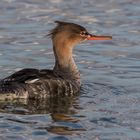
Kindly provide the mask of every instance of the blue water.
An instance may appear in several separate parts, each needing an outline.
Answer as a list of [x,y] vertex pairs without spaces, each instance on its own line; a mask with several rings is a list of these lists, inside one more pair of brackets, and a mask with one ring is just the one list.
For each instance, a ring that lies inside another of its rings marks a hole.
[[44,37],[55,25],[54,21],[59,20],[68,21],[80,24],[86,27],[91,32],[97,34],[112,35],[114,40],[110,41],[87,42],[80,44],[75,48],[74,55],[77,64],[81,72],[82,78],[82,87],[80,95],[72,98],[50,99],[43,101],[28,101],[0,102],[0,139],[3,140],[73,140],[140,140],[140,27],[140,0],[97,0],[81,0],[77,1],[73,0],[69,1],[65,0],[0,0],[0,78],[3,78],[20,69],[29,67],[38,68],[53,68],[54,60],[50,39]]

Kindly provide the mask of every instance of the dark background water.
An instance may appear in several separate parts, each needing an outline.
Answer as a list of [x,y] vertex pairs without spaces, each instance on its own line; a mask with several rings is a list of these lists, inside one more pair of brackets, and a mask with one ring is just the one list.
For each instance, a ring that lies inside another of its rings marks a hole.
[[59,140],[140,140],[140,27],[140,0],[134,0],[69,0],[0,0],[0,78],[3,78],[18,70],[28,67],[41,68],[53,68],[54,59],[51,46],[51,40],[43,37],[55,26],[54,21],[59,20],[68,21],[80,24],[86,27],[91,33],[113,35],[113,41],[92,42],[86,42],[79,45],[75,48],[74,56],[82,75],[82,83],[83,83],[80,95],[72,98],[56,98],[43,101],[30,101],[0,102],[0,139],[3,140]]

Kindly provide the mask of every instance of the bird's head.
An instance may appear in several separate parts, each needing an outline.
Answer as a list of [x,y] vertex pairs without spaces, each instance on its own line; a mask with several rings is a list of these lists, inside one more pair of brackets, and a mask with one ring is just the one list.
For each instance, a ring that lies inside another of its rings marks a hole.
[[53,41],[59,43],[59,42],[65,44],[65,43],[69,44],[69,43],[73,46],[84,41],[89,40],[109,40],[113,38],[110,36],[98,36],[90,34],[83,26],[77,24],[66,22],[58,21],[54,21],[58,24],[57,25],[54,29],[51,30],[49,35],[51,36]]

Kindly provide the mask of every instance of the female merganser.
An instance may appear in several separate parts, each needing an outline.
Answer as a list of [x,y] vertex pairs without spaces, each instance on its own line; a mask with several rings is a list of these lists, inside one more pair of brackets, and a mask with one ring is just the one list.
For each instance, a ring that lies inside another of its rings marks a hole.
[[75,45],[81,42],[88,40],[108,40],[113,38],[110,36],[98,36],[92,35],[83,27],[77,24],[59,21],[56,21],[57,25],[50,33],[49,35],[52,39],[53,45],[53,49],[55,57],[55,65],[53,69],[53,70],[44,69],[40,70],[34,69],[23,69],[0,81],[0,100],[6,99],[25,98],[42,98],[50,96],[54,96],[59,95],[64,96],[73,95],[77,93],[79,91],[81,83],[80,74],[74,61],[72,54],[73,49]]

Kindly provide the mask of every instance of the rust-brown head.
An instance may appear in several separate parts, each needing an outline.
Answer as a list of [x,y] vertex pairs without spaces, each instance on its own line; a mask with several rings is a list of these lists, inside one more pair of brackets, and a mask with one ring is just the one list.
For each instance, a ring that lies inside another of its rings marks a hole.
[[56,40],[59,42],[60,42],[64,41],[62,42],[73,43],[71,44],[75,45],[81,42],[88,40],[109,40],[113,38],[110,36],[98,36],[90,34],[83,26],[77,24],[66,22],[58,21],[54,21],[58,24],[57,25],[53,30],[52,29],[49,35],[51,36],[53,41]]

